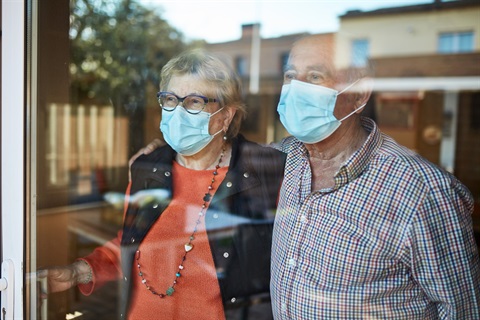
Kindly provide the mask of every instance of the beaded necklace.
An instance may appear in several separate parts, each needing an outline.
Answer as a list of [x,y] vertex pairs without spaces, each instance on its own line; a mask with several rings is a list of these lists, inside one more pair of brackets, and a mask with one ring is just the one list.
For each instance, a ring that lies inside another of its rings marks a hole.
[[186,259],[187,255],[194,247],[192,242],[195,238],[195,235],[201,222],[202,216],[203,218],[207,209],[207,205],[210,201],[212,197],[211,192],[214,188],[215,178],[218,174],[218,170],[225,154],[225,146],[224,146],[220,155],[219,160],[213,172],[213,176],[210,184],[208,187],[208,191],[203,198],[203,203],[197,219],[193,230],[191,234],[187,243],[185,243],[184,248],[185,251],[179,265],[172,284],[166,291],[165,293],[160,293],[156,291],[150,287],[141,269],[140,261],[140,250],[136,250],[136,258],[138,271],[138,275],[141,277],[142,281],[146,288],[148,290],[153,294],[163,298],[167,296],[172,296],[175,291],[175,287],[177,283],[177,280],[181,275],[182,270],[184,270],[184,262]]

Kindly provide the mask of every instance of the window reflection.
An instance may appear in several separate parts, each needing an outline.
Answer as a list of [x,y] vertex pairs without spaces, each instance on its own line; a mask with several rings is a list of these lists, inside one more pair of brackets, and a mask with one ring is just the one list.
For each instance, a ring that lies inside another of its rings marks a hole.
[[438,53],[451,53],[468,52],[472,52],[474,47],[474,33],[470,31],[466,32],[449,32],[441,33],[439,36]]
[[366,39],[354,39],[352,42],[352,60],[351,62],[352,66],[359,67],[364,67],[367,65],[369,56],[369,41]]
[[108,182],[116,178],[111,170],[120,167],[127,165],[128,153],[128,120],[126,116],[115,117],[113,106],[107,106],[59,104],[52,103],[47,106],[48,119],[47,124],[47,137],[48,144],[45,156],[48,164],[48,183],[53,186],[59,186],[71,188],[72,196],[78,198],[72,202],[82,202],[79,198],[83,196],[95,194],[99,195],[108,190]]
[[[238,27],[241,31],[241,38],[219,43],[207,43],[202,40],[189,40],[165,20],[161,9],[151,9],[135,1],[110,1],[75,0],[59,5],[46,2],[39,3],[39,72],[38,193],[38,217],[37,234],[32,245],[37,251],[37,267],[68,263],[114,237],[122,224],[123,210],[123,194],[128,182],[128,158],[154,138],[160,137],[159,126],[160,116],[155,94],[158,90],[160,68],[173,56],[190,47],[204,47],[211,51],[223,53],[242,77],[249,113],[242,130],[249,139],[263,143],[277,141],[286,134],[275,111],[282,83],[282,76],[291,44],[305,34],[297,33],[261,39],[260,54],[260,86],[258,94],[249,94],[251,54],[250,24]],[[378,21],[371,17],[356,25],[354,19],[362,12],[355,11],[342,16],[339,31],[319,34],[331,50],[331,55],[324,58],[333,60],[341,67],[364,67],[370,62],[374,63],[378,86],[365,112],[374,117],[382,130],[404,145],[417,151],[430,160],[452,171],[465,183],[480,203],[480,166],[478,153],[479,129],[478,87],[458,88],[446,95],[447,86],[432,86],[429,78],[451,78],[474,81],[480,74],[477,66],[479,51],[476,39],[479,29],[466,26],[437,24],[389,13],[390,20],[397,16],[396,24],[404,27],[394,30],[386,28],[381,14]],[[82,313],[83,319],[110,319],[117,309],[117,285],[113,283],[88,298],[74,291],[50,296],[42,308],[47,309],[49,319],[64,319],[66,314]],[[452,19],[470,21],[470,15],[457,14]],[[477,204],[474,219],[478,229],[480,213]],[[433,30],[426,36],[421,32],[425,29]],[[422,80],[420,88],[412,79]],[[388,43],[388,37],[396,40]],[[479,11],[478,5],[471,10]]]

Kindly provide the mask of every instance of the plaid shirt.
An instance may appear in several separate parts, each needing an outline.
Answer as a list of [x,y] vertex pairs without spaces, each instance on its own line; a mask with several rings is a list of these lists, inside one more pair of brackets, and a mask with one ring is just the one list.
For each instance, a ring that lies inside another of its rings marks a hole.
[[271,290],[275,319],[480,319],[480,277],[478,252],[473,235],[471,217],[473,202],[471,194],[456,178],[379,132],[373,120],[362,118],[362,125],[370,133],[366,143],[336,172],[334,188],[311,191],[311,173],[307,150],[301,142],[291,137],[283,140],[279,148],[288,154],[278,211],[275,221],[272,254],[272,273]]

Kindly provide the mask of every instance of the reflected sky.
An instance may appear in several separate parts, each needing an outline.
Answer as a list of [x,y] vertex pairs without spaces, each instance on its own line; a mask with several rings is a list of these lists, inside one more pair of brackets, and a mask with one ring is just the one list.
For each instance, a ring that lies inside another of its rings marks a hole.
[[173,1],[155,0],[139,0],[148,7],[161,7],[162,16],[172,25],[184,33],[188,40],[203,39],[210,43],[222,42],[236,40],[241,37],[241,25],[256,22],[261,22],[261,35],[265,38],[276,37],[289,34],[305,32],[316,33],[333,32],[338,29],[339,21],[338,16],[344,14],[349,10],[372,10],[380,8],[430,3],[434,1],[422,0],[372,0],[368,1],[348,0],[224,0],[209,0],[205,1],[191,0],[177,0]]

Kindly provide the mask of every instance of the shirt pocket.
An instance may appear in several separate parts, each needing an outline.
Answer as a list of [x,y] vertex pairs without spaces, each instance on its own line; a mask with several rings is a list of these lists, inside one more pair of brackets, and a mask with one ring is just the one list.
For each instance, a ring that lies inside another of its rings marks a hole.
[[377,232],[367,228],[365,224],[357,225],[333,213],[326,213],[311,224],[306,234],[314,234],[314,237],[308,236],[306,240],[302,241],[303,249],[302,259],[306,259],[302,265],[306,266],[303,273],[319,286],[334,288],[343,288],[347,289],[353,286],[368,286],[380,281],[386,281],[395,271],[397,262],[392,253],[394,249],[394,237],[389,239],[387,233],[383,234],[383,239],[376,237]]

